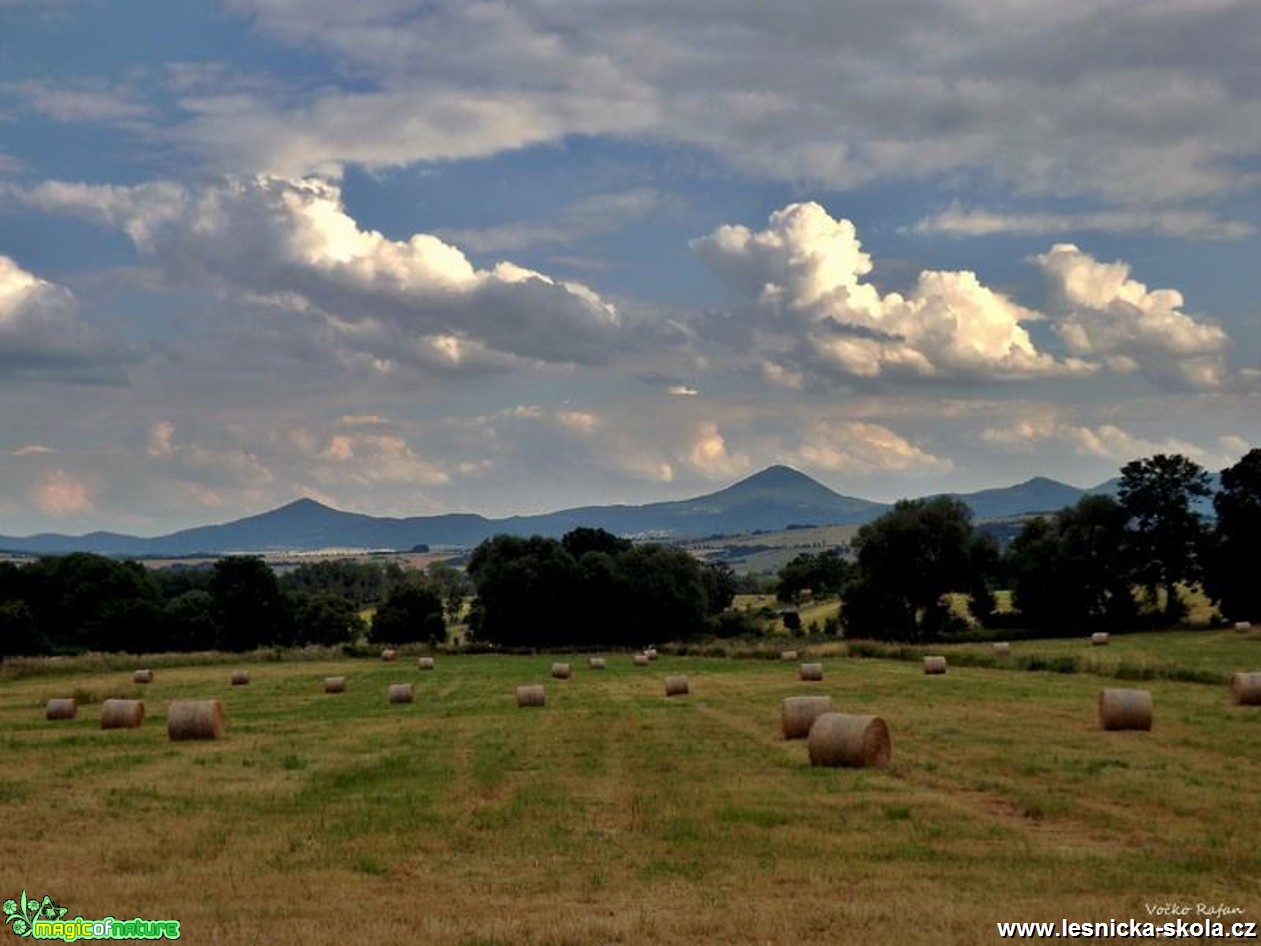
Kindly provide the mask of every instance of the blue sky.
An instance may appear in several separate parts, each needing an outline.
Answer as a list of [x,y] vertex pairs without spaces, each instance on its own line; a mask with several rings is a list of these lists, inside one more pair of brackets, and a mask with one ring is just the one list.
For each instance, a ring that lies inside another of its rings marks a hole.
[[900,0],[880,3],[615,0],[518,0],[514,3],[299,0],[0,0],[0,533],[113,529],[149,534],[261,511],[305,494],[345,509],[392,515],[471,510],[498,515],[597,502],[642,502],[704,493],[775,462],[792,464],[842,492],[878,499],[1003,485],[1041,474],[1093,486],[1133,458],[1175,450],[1216,471],[1261,442],[1261,309],[1254,289],[1261,207],[1261,80],[1254,51],[1261,6],[1221,0],[1044,3],[1033,0]]

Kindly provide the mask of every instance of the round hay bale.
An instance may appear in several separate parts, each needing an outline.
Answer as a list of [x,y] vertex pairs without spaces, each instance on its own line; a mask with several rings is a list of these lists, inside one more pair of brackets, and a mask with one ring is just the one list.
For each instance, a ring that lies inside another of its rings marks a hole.
[[435,667],[435,662],[433,656],[423,656],[419,658],[418,665],[420,670],[425,671],[432,671]]
[[1238,672],[1231,675],[1230,684],[1233,700],[1236,705],[1261,705],[1261,672]]
[[1153,710],[1151,692],[1146,690],[1105,688],[1100,692],[1098,700],[1098,715],[1101,728],[1105,730],[1137,730],[1150,731],[1152,727]]
[[551,665],[551,676],[556,679],[566,680],[570,678],[571,674],[571,664],[567,662],[558,662]]
[[53,720],[74,719],[77,714],[77,701],[73,698],[55,698],[48,700],[46,706],[46,720]]
[[597,670],[602,670],[606,669],[606,663],[605,658],[599,657],[590,657],[588,660],[588,665],[590,669]]
[[397,660],[397,650],[388,647],[381,652],[381,659],[386,662],[393,662]]
[[651,659],[645,654],[636,654],[633,658],[634,665],[639,666],[647,666]]
[[324,679],[324,692],[327,694],[336,694],[345,692],[346,686],[346,676],[331,676]]
[[1249,621],[1238,621],[1234,623],[1234,629],[1239,632],[1246,632],[1250,630],[1252,625]]
[[140,727],[144,718],[144,706],[142,701],[123,699],[107,699],[102,703],[101,718],[101,729],[136,728]]
[[1096,632],[1091,635],[1091,642],[1092,646],[1106,646],[1109,642],[1109,634],[1106,632]]
[[415,696],[413,683],[400,683],[398,684],[393,684],[388,687],[387,696],[388,702],[392,704],[409,704],[414,702]]
[[225,728],[224,715],[221,702],[217,700],[201,700],[197,701],[175,701],[168,706],[167,721],[168,736],[171,741],[202,739],[217,739],[223,735]]
[[669,697],[689,694],[689,685],[688,676],[681,674],[677,675],[670,675],[665,678],[665,695]]
[[802,681],[818,682],[823,680],[823,665],[820,663],[802,663],[799,668],[799,676]]
[[792,662],[799,660],[799,653],[795,650],[786,650],[781,652],[780,657],[782,661]]
[[891,742],[888,727],[884,720],[876,716],[824,713],[817,717],[810,728],[807,743],[811,766],[848,767],[852,768],[867,767],[884,768],[889,762],[891,754]]
[[231,675],[231,686],[237,686],[248,685],[250,682],[250,675],[249,671],[243,670],[235,670]]
[[133,672],[133,683],[142,684],[152,683],[154,675],[152,669],[139,669]]
[[831,696],[799,696],[784,698],[781,707],[781,730],[785,740],[803,739],[808,736],[811,726],[820,715],[833,712],[833,702]]
[[923,657],[923,672],[928,675],[936,675],[945,674],[947,669],[947,662],[945,656],[934,655]]
[[996,656],[1010,656],[1011,652],[1011,647],[1010,642],[994,642],[992,646]]
[[645,648],[644,653],[650,661],[655,661],[658,657],[658,651],[654,648]]
[[545,689],[543,685],[528,685],[516,687],[516,701],[518,707],[540,707],[545,705]]

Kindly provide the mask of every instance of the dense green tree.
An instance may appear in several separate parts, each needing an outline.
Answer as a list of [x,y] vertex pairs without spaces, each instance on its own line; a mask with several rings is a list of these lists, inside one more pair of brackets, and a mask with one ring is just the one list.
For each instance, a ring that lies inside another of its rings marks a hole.
[[0,561],[0,601],[26,599],[30,585],[28,570],[12,562]]
[[736,592],[736,577],[731,567],[723,562],[707,562],[702,564],[700,572],[706,599],[706,613],[712,617],[720,614],[730,608]]
[[101,615],[103,633],[108,641],[107,649],[135,654],[151,653],[171,650],[165,609],[156,598],[137,597],[108,602],[103,605]]
[[609,607],[614,617],[613,626],[620,627],[619,640],[613,642],[633,644],[664,639],[685,639],[703,633],[708,608],[700,567],[694,557],[684,551],[656,544],[637,545],[616,557],[617,592]]
[[391,587],[403,580],[403,572],[396,564],[384,565],[374,562],[334,559],[303,564],[279,578],[281,589],[291,594],[320,595],[333,595],[360,607],[368,606],[383,600]]
[[355,601],[334,593],[298,594],[290,596],[294,625],[294,642],[299,645],[317,644],[330,646],[354,641],[363,633],[365,625]]
[[778,574],[776,594],[778,600],[785,603],[796,603],[804,591],[808,590],[817,595],[838,594],[853,575],[853,567],[834,549],[816,553],[800,553],[782,567]]
[[1216,521],[1205,579],[1207,589],[1224,613],[1232,620],[1261,621],[1261,585],[1256,566],[1261,530],[1261,449],[1253,449],[1234,465],[1221,471],[1221,490],[1213,497]]
[[244,651],[258,647],[290,643],[292,638],[292,618],[274,572],[262,559],[256,556],[229,556],[216,562],[209,588],[214,604],[219,633],[218,648],[229,651]]
[[934,639],[947,627],[950,615],[943,596],[950,592],[967,592],[979,586],[974,567],[979,558],[969,509],[962,501],[945,496],[925,499],[899,501],[893,509],[859,529],[852,545],[857,553],[858,577],[846,587],[843,616],[851,631],[861,635],[914,641]]
[[433,562],[425,569],[425,582],[442,599],[447,621],[453,624],[460,619],[467,599],[473,591],[472,583],[466,573],[448,564],[440,562]]
[[38,627],[33,612],[24,600],[18,599],[0,600],[0,658],[15,656],[35,656],[51,653],[51,643]]
[[481,639],[507,645],[532,646],[549,643],[577,643],[583,623],[591,620],[591,615],[582,613],[575,605],[583,598],[580,592],[581,571],[578,564],[558,540],[536,536],[528,538],[500,534],[485,541],[474,550],[466,569],[477,590],[480,620],[476,635]]
[[1039,517],[1026,522],[1007,549],[1005,565],[1013,586],[1013,604],[1028,624],[1047,632],[1068,634],[1095,627],[1117,629],[1133,626],[1138,615],[1131,587],[1132,563],[1128,512],[1109,496],[1088,496],[1048,518]]
[[150,570],[150,577],[157,589],[160,600],[167,604],[188,592],[195,590],[206,591],[213,576],[213,567],[209,565],[190,566],[182,564]]
[[1131,541],[1134,554],[1135,578],[1148,589],[1150,600],[1156,600],[1158,587],[1166,591],[1166,619],[1171,623],[1186,611],[1178,591],[1178,582],[1197,582],[1202,576],[1201,552],[1204,546],[1206,532],[1203,520],[1193,507],[1194,502],[1211,494],[1210,480],[1204,469],[1183,455],[1157,455],[1128,463],[1122,468],[1119,501],[1130,517]]
[[27,585],[27,602],[35,615],[36,623],[55,645],[75,649],[111,651],[152,645],[161,641],[162,634],[160,601],[156,585],[147,569],[135,561],[119,561],[91,553],[73,553],[67,555],[41,558],[23,569]]
[[998,605],[990,584],[997,582],[1002,572],[1002,557],[997,540],[990,534],[977,531],[973,535],[969,548],[970,558],[970,575],[971,581],[967,589],[970,610],[975,619],[984,624]]
[[[733,579],[721,568],[707,575],[694,557],[681,550],[655,544],[635,545],[600,530],[582,529],[569,534],[561,540],[499,536],[482,543],[474,552],[467,568],[478,595],[469,621],[480,639],[513,646],[581,646],[638,645],[660,638],[684,638],[702,633],[714,608],[731,598]],[[576,560],[570,548],[581,553]]]
[[219,643],[220,628],[216,615],[214,598],[209,591],[198,588],[193,588],[167,601],[164,606],[168,645],[171,649],[181,651],[205,651],[214,649]]
[[443,617],[444,606],[441,597],[432,589],[419,583],[410,583],[395,587],[374,614],[368,639],[374,643],[389,643],[396,644],[426,641],[445,642],[446,626]]
[[579,527],[565,534],[561,541],[564,548],[576,561],[589,552],[598,552],[610,555],[616,555],[630,550],[634,546],[630,540],[618,537],[601,528]]

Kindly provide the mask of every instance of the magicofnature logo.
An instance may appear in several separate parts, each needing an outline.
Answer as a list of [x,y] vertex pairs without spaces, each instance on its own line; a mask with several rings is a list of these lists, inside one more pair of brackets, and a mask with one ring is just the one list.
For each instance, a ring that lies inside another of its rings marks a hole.
[[66,919],[67,908],[59,905],[48,896],[41,899],[30,897],[24,889],[19,900],[10,899],[3,902],[5,921],[16,935],[37,940],[55,940],[65,942],[74,942],[80,940],[141,940],[178,939],[180,935],[180,922],[173,920],[147,920],[139,918],[124,920],[108,917],[98,920],[90,920],[80,917]]
[[11,898],[3,903],[3,910],[6,925],[11,925],[13,933],[20,936],[32,936],[36,920],[58,921],[64,918],[67,908],[57,905],[49,896],[45,896],[42,901],[36,898],[29,898],[23,889],[20,902]]

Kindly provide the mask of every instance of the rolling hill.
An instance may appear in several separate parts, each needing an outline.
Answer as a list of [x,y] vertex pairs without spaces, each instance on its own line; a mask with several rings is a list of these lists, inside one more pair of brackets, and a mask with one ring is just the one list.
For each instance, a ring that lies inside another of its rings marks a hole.
[[[419,545],[469,547],[496,533],[559,536],[578,526],[600,527],[624,536],[693,537],[781,530],[794,526],[855,524],[869,521],[888,508],[888,504],[842,495],[794,469],[777,464],[716,492],[684,500],[635,505],[587,506],[538,515],[493,519],[470,513],[398,518],[378,517],[338,510],[305,497],[267,512],[221,524],[202,526],[150,538],[101,531],[78,536],[47,533],[22,537],[0,535],[0,550],[39,554],[86,551],[125,556],[166,556],[307,550],[324,548],[409,549]],[[1014,486],[955,495],[969,504],[978,520],[1054,510],[1073,503],[1088,491],[1041,477]]]

